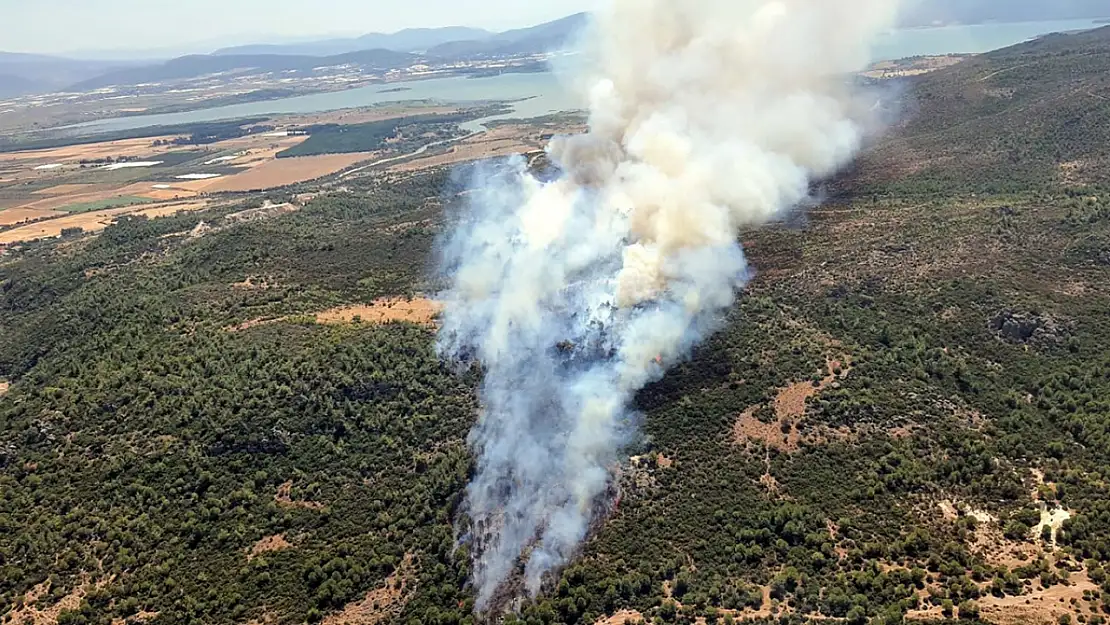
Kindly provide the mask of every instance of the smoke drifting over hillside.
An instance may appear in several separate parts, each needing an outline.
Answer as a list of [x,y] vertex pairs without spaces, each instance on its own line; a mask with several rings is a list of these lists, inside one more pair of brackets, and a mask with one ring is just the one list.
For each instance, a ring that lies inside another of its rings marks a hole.
[[715,328],[749,275],[737,234],[739,229],[772,221],[807,199],[810,182],[843,167],[859,149],[869,107],[860,104],[844,76],[866,66],[872,37],[894,23],[895,0],[614,0],[587,37],[591,72],[580,77],[591,112],[588,134],[554,140],[548,150],[565,175],[546,183],[531,177],[521,161],[514,161],[477,179],[468,210],[442,248],[444,268],[452,279],[439,341],[446,358],[476,358],[486,370],[481,390],[482,414],[469,439],[479,462],[467,495],[479,612],[484,610],[520,564],[527,591],[537,593],[545,576],[571,559],[607,498],[612,472],[636,425],[629,406],[636,391],[658,378]]

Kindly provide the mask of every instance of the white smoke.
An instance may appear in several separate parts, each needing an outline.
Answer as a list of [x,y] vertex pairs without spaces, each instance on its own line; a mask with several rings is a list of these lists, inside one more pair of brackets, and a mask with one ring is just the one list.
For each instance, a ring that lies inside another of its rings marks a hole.
[[485,611],[498,590],[522,563],[527,591],[537,593],[545,575],[568,561],[583,540],[635,424],[628,407],[634,395],[710,333],[749,275],[737,237],[739,229],[770,222],[807,199],[812,180],[833,174],[853,157],[860,146],[867,109],[855,96],[848,76],[867,65],[872,38],[894,23],[896,0],[615,0],[598,17],[587,39],[590,72],[579,79],[589,103],[589,133],[554,140],[547,150],[565,174],[553,183],[535,179],[519,158],[486,175],[474,185],[469,210],[444,246],[443,261],[452,281],[440,334],[440,351],[447,358],[479,361],[484,368],[481,414],[469,440],[477,456],[477,471],[466,495],[472,530],[477,610]]

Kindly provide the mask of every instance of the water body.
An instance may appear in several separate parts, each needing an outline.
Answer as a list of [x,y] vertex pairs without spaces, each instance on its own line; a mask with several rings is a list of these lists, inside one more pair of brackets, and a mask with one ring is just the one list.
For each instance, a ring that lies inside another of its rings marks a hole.
[[875,47],[876,60],[892,60],[914,56],[936,55],[959,53],[982,53],[1020,43],[1050,33],[1086,30],[1100,26],[1093,19],[1013,23],[999,23],[912,29],[895,31],[882,37]]
[[[484,123],[498,119],[537,117],[557,112],[581,109],[581,103],[550,73],[527,73],[478,78],[455,77],[394,83],[386,87],[380,84],[344,91],[249,103],[178,113],[127,117],[94,121],[67,127],[68,132],[82,134],[270,115],[314,113],[414,100],[431,100],[447,102],[514,101],[513,112],[467,123],[462,128],[471,132],[482,129]],[[1099,25],[1092,19],[941,27],[894,31],[882,37],[875,47],[875,60],[891,60],[913,56],[958,53],[979,53],[1023,42],[1044,34],[1089,29]]]
[[385,92],[381,84],[343,91],[248,103],[177,113],[134,116],[101,120],[68,126],[63,129],[78,135],[104,132],[271,115],[314,113],[408,101],[427,100],[450,102],[514,101],[514,113],[502,117],[537,117],[556,112],[581,108],[573,99],[570,92],[561,85],[553,73],[510,73],[496,76],[479,78],[454,77],[393,83]]

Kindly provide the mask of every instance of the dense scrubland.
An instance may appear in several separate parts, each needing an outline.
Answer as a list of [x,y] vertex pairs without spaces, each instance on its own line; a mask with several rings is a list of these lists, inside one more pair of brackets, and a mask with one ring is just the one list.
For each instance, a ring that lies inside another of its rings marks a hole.
[[[1107,205],[1110,33],[1056,37],[983,56],[905,83],[905,118],[848,173],[828,184],[828,203],[787,224],[743,235],[757,274],[718,333],[668,376],[638,395],[644,430],[621,470],[619,502],[576,560],[539,598],[522,602],[505,622],[590,624],[614,614],[666,623],[831,619],[852,623],[958,619],[997,622],[1104,622],[1110,614],[1110,319],[1110,212]],[[459,192],[458,177],[441,171],[402,177],[356,179],[298,209],[259,220],[227,219],[249,206],[232,206],[153,220],[125,217],[99,235],[22,246],[0,260],[0,379],[12,384],[0,398],[0,609],[16,622],[45,615],[61,623],[474,623],[466,548],[453,531],[472,461],[464,441],[476,413],[476,371],[461,375],[437,361],[429,328],[406,323],[316,324],[313,313],[336,306],[434,292],[429,258]]]

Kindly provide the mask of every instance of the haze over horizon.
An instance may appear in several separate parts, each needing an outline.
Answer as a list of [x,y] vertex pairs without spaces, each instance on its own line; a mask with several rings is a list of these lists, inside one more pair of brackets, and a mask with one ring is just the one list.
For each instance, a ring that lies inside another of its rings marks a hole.
[[[361,36],[370,33],[388,33],[417,28],[467,27],[498,31],[527,27],[602,7],[606,0],[541,0],[529,4],[502,0],[478,3],[453,2],[449,0],[379,0],[325,0],[319,3],[307,3],[302,0],[238,0],[234,2],[203,0],[175,4],[137,0],[56,0],[50,3],[0,0],[5,19],[0,24],[0,48],[5,52],[41,54],[103,60],[156,60],[191,54],[207,54],[221,48],[255,44],[284,44]],[[1036,21],[1110,16],[1110,9],[1100,0],[906,0],[902,24],[920,26],[947,22],[978,23],[985,21]]]
[[540,0],[531,3],[491,0],[480,3],[463,3],[446,0],[382,0],[372,3],[361,0],[328,0],[324,3],[306,3],[301,0],[241,0],[231,3],[218,0],[198,0],[177,4],[136,0],[60,0],[50,3],[26,3],[15,0],[0,0],[5,18],[0,24],[0,39],[4,52],[62,55],[87,54],[94,52],[128,52],[163,51],[170,55],[209,52],[221,47],[253,43],[272,43],[358,35],[373,32],[391,33],[409,28],[430,28],[456,26],[483,28],[496,31],[529,26],[595,8],[601,0]]

